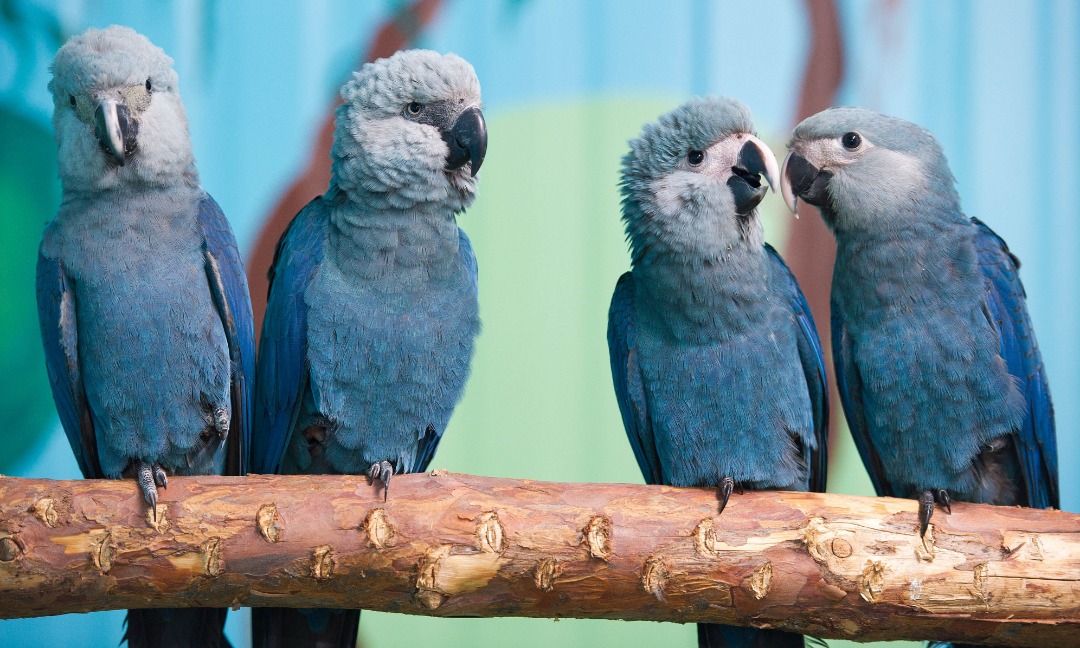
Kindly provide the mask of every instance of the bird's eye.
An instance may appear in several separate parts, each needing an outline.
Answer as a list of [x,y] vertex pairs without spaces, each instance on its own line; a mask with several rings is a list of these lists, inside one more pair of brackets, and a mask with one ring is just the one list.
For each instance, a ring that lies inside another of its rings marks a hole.
[[145,88],[147,92],[151,92],[152,90],[152,86],[151,79],[147,77],[145,84]]
[[844,147],[850,150],[855,150],[862,144],[862,137],[856,132],[848,132],[842,136],[841,140]]
[[691,166],[696,166],[700,165],[703,161],[705,157],[705,152],[700,150],[691,150],[687,155],[687,160]]
[[410,103],[406,106],[406,110],[409,115],[419,115],[422,111],[424,107],[423,104],[414,101]]
[[77,102],[75,96],[73,95],[69,95],[69,102],[72,108],[74,108],[77,106]]

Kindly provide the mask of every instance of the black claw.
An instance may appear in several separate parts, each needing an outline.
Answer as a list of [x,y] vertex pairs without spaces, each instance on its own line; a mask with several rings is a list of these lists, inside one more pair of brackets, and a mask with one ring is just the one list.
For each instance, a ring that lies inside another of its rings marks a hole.
[[939,489],[937,493],[937,500],[944,510],[945,510],[946,514],[951,515],[951,506],[950,497],[946,489]]
[[159,465],[155,465],[153,468],[153,472],[154,482],[159,486],[163,488],[167,488],[167,477],[166,473],[163,468]]
[[928,490],[922,492],[918,497],[919,505],[920,536],[924,538],[934,511],[934,494]]
[[718,514],[722,514],[727,505],[735,485],[732,477],[726,477],[721,480],[719,491],[721,501]]

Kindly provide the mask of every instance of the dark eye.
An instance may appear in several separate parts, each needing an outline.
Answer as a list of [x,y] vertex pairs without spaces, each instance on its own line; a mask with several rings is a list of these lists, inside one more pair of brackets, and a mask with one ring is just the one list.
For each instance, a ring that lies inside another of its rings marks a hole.
[[690,150],[687,156],[688,163],[692,166],[696,166],[700,165],[703,161],[705,157],[704,151],[698,150]]
[[151,92],[152,90],[152,86],[151,79],[147,78],[145,85],[147,92]]
[[408,114],[415,116],[420,114],[424,108],[423,104],[414,101],[410,103],[406,106],[406,110]]
[[72,108],[74,108],[77,106],[77,102],[75,97],[73,96],[75,95],[69,95],[69,102]]
[[848,149],[851,150],[857,149],[861,144],[862,140],[860,135],[855,132],[848,132],[843,135],[841,139],[843,146]]

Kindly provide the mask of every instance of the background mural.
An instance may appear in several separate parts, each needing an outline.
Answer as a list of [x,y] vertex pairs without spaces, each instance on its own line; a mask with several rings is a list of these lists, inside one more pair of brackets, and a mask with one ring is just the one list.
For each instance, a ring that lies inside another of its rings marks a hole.
[[[641,482],[611,391],[605,338],[607,305],[616,279],[629,265],[620,225],[616,184],[619,159],[640,126],[695,94],[726,94],[750,105],[760,134],[782,156],[790,129],[801,117],[831,105],[862,105],[916,121],[936,133],[949,157],[967,213],[982,218],[1002,235],[1024,263],[1022,272],[1055,398],[1062,466],[1080,457],[1080,221],[1075,214],[1080,192],[1080,6],[1070,0],[936,2],[929,0],[764,0],[757,2],[611,0],[570,3],[553,0],[314,0],[296,4],[167,0],[127,3],[104,0],[0,0],[0,390],[0,417],[7,431],[0,447],[0,473],[72,479],[79,475],[49,397],[38,338],[32,270],[42,227],[55,213],[59,194],[47,83],[52,55],[67,36],[91,26],[125,23],[144,33],[175,58],[203,183],[225,209],[247,254],[258,309],[273,244],[293,213],[327,185],[330,118],[338,87],[361,62],[411,45],[456,52],[473,62],[483,87],[491,141],[477,202],[461,219],[479,256],[483,332],[478,342],[473,377],[432,466],[454,471],[552,480]],[[364,646],[548,646],[693,645],[694,626],[571,620],[446,620],[365,612],[360,637]],[[814,304],[824,338],[832,240],[812,212],[794,222],[776,195],[763,202],[768,238],[784,252]],[[0,622],[0,645],[116,647],[123,612]],[[834,433],[829,483],[832,492],[870,494],[871,488],[840,420]],[[1080,476],[1062,474],[1062,507],[1080,511]],[[230,614],[230,632],[237,646],[247,645],[245,612]]]

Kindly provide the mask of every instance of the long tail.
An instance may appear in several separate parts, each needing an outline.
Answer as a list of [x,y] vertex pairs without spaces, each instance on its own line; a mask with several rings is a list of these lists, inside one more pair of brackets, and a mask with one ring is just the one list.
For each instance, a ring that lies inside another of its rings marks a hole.
[[252,634],[253,648],[354,648],[356,644],[361,610],[294,609],[288,608],[252,608]]
[[802,635],[782,631],[730,626],[715,624],[698,624],[698,640],[699,648],[804,648],[804,639]]
[[232,648],[224,634],[224,626],[228,609],[224,608],[184,608],[182,609],[133,609],[128,611],[124,638],[130,648]]

